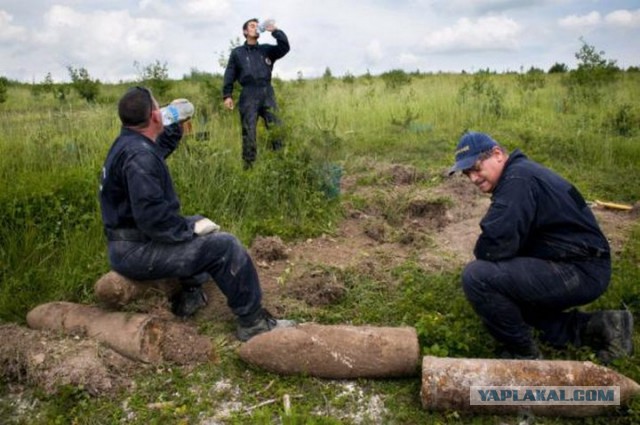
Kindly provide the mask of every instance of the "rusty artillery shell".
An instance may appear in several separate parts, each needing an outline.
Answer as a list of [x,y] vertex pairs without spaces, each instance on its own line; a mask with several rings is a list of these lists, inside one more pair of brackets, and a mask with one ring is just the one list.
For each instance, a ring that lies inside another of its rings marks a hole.
[[[145,314],[120,312],[108,312],[97,307],[67,302],[52,302],[37,306],[27,314],[27,323],[33,329],[58,331],[68,334],[92,338],[103,343],[122,355],[135,360],[151,363],[170,361],[178,363],[187,363],[195,361],[205,361],[212,352],[212,345],[208,338],[197,334],[195,330],[185,325],[168,321]],[[192,347],[186,351],[184,347]]]
[[378,327],[368,326],[322,325],[307,323],[295,327],[278,329],[255,336],[241,347],[239,351],[240,357],[249,363],[275,373],[287,375],[300,374],[331,379],[376,378],[414,376],[419,372],[419,347],[416,329],[409,327]]
[[[632,397],[640,392],[640,386],[634,381],[608,368],[588,362],[572,361],[475,359],[442,358],[427,356],[423,357],[421,397],[423,407],[429,410],[452,411],[498,414],[513,414],[523,412],[529,412],[535,415],[548,416],[583,417],[598,415],[614,411],[621,405],[627,404]],[[619,388],[619,404],[588,403],[574,399],[567,398],[571,404],[558,404],[557,391],[555,393],[556,397],[550,398],[551,393],[557,387],[568,388]],[[510,391],[508,401],[513,402],[513,388],[520,389],[519,402],[511,403],[504,403],[504,397],[487,397],[490,403],[478,405],[479,396],[472,400],[479,388],[484,388],[485,394],[491,394],[487,388],[497,387],[495,394],[500,394],[500,391]],[[548,393],[537,401],[528,400],[523,390],[527,388],[535,388]]]
[[94,285],[94,293],[98,301],[110,307],[121,307],[130,303],[135,300],[156,293],[171,295],[181,288],[179,282],[175,279],[163,279],[147,281],[139,281],[128,278],[114,271],[110,271],[99,278]]

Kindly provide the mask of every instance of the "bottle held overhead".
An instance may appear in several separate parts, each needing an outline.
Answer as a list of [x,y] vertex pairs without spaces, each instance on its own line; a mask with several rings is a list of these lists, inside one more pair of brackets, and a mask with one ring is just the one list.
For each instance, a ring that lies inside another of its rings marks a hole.
[[259,22],[258,28],[259,32],[263,33],[263,32],[267,31],[268,28],[274,26],[275,24],[275,20],[270,18]]

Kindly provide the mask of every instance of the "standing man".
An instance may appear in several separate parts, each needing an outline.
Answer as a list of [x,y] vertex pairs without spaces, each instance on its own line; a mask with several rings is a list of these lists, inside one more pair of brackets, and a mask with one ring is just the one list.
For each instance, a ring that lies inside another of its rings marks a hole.
[[179,122],[164,127],[158,103],[147,88],[135,87],[127,91],[119,101],[118,111],[122,127],[107,156],[101,175],[100,199],[103,222],[108,242],[109,259],[113,270],[134,280],[151,280],[165,278],[179,278],[183,288],[172,301],[172,311],[178,316],[189,317],[208,302],[201,286],[212,278],[226,297],[228,305],[238,318],[237,338],[244,341],[257,334],[279,327],[290,326],[292,322],[273,319],[261,305],[261,288],[255,267],[247,252],[235,237],[227,233],[217,232],[218,228],[212,221],[201,216],[184,217],[180,213],[180,206],[165,159],[176,149],[182,136],[181,124],[192,116],[178,116]]
[[[271,82],[271,78],[274,62],[287,54],[290,49],[287,37],[283,31],[276,28],[273,21],[268,21],[265,26],[265,30],[271,32],[278,45],[259,44],[257,40],[260,36],[257,19],[250,19],[242,25],[243,33],[246,40],[244,45],[232,49],[224,76],[223,92],[224,106],[230,110],[234,109],[234,102],[232,96],[234,82],[238,81],[242,87],[239,103],[239,109],[242,127],[242,157],[245,168],[250,168],[255,160],[257,148],[256,144],[257,124],[258,116],[262,117],[268,130],[273,125],[280,125],[279,119],[273,114],[277,108],[274,92]],[[276,150],[282,148],[282,140],[274,137],[271,141],[271,149]]]
[[502,346],[499,353],[500,357],[530,359],[541,358],[532,330],[538,329],[542,340],[558,348],[569,344],[592,347],[603,364],[632,353],[633,317],[629,311],[603,311],[588,313],[568,309],[592,302],[605,292],[609,284],[611,269],[610,249],[606,239],[582,196],[574,186],[550,170],[530,160],[518,150],[510,154],[487,134],[470,132],[460,138],[455,155],[455,164],[450,170],[450,175],[461,170],[481,191],[492,195],[490,208],[480,223],[482,231],[474,250],[476,259],[466,266],[461,277],[465,295],[489,331]]

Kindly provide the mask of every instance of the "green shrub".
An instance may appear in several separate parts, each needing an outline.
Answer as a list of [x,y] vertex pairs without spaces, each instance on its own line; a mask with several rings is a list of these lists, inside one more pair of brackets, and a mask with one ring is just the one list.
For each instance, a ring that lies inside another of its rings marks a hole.
[[148,88],[152,91],[158,102],[162,103],[169,102],[165,97],[172,86],[172,83],[169,79],[167,62],[162,63],[158,59],[154,62],[145,66],[140,65],[138,62],[134,62],[134,66],[138,68],[140,84]]
[[606,123],[606,127],[610,128],[615,134],[627,137],[631,136],[640,129],[640,113],[630,104],[626,103],[621,105],[620,105],[614,113],[610,115]]
[[[82,67],[77,69],[70,66],[67,68],[72,81],[72,88],[84,99],[88,102],[96,102],[100,89],[100,81],[96,79],[92,79],[86,69]],[[62,98],[66,97],[62,92]]]
[[491,80],[491,72],[487,70],[482,70],[473,75],[473,79],[464,83],[458,93],[458,102],[462,104],[469,104],[470,107],[478,110],[483,114],[487,114],[497,118],[501,117],[505,112],[504,101],[505,93],[497,87],[495,83]]
[[8,97],[8,88],[9,82],[7,78],[2,76],[0,76],[0,104],[6,102],[6,101]]
[[571,71],[565,81],[571,95],[578,100],[583,100],[589,102],[599,102],[605,93],[605,89],[616,81],[619,73],[619,69],[614,60],[608,60],[604,58],[605,51],[596,51],[595,47],[587,44],[582,38],[582,47],[575,55],[579,62],[576,70]]
[[522,93],[529,92],[533,92],[540,89],[544,88],[546,82],[545,77],[544,71],[540,69],[532,67],[525,73],[524,71],[520,73],[516,76],[516,80],[518,88]]
[[411,76],[404,71],[399,69],[395,69],[381,74],[381,77],[384,82],[386,87],[390,89],[394,90],[407,85],[411,83]]
[[549,68],[548,72],[549,74],[560,73],[564,73],[568,72],[568,68],[566,64],[556,62]]

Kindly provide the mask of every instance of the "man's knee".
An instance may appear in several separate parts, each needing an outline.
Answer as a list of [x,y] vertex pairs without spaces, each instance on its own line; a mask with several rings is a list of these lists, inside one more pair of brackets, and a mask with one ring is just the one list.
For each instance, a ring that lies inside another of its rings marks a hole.
[[217,232],[204,236],[210,238],[213,243],[220,247],[224,250],[228,251],[237,249],[237,247],[241,245],[240,241],[232,234],[225,232]]
[[481,260],[477,260],[471,262],[466,265],[462,273],[462,286],[466,297],[470,300],[476,300],[481,297],[488,291],[491,289],[489,284],[491,277],[495,277],[496,273],[496,267],[494,263]]

